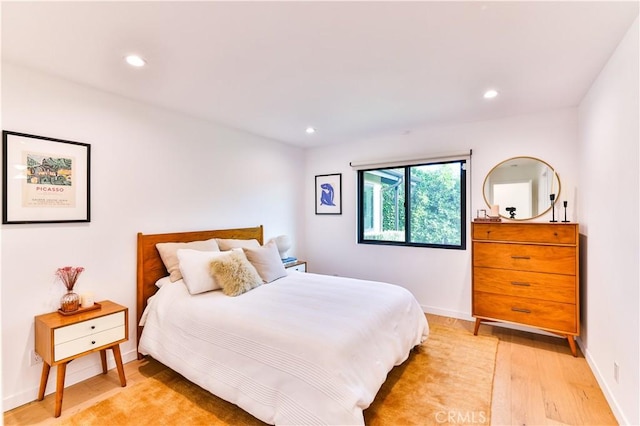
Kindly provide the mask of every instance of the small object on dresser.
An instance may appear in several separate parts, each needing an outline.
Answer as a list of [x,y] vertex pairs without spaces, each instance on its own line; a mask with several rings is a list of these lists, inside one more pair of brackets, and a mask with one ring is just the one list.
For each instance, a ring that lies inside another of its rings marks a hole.
[[287,257],[282,259],[283,264],[287,265],[288,264],[294,263],[298,260],[297,259],[296,257]]
[[564,220],[561,222],[566,223],[571,222],[567,220],[567,209],[568,201],[564,200],[566,201],[563,201],[564,211]]
[[78,294],[73,292],[69,290],[62,297],[60,303],[60,311],[66,313],[74,313],[79,309],[80,305],[80,298]]
[[56,269],[56,276],[63,282],[68,292],[62,296],[60,310],[64,312],[75,312],[80,306],[80,296],[72,291],[80,274],[84,271],[84,267],[76,267],[66,266]]
[[66,312],[61,309],[58,310],[58,313],[64,316],[69,316],[78,314],[90,311],[97,310],[101,309],[101,305],[100,303],[94,302],[94,304],[90,307],[81,307],[74,311],[70,312]]
[[552,211],[552,219],[550,222],[554,223],[558,221],[555,218],[555,194],[553,193],[551,194],[550,195],[550,199]]
[[81,307],[86,309],[92,307],[94,304],[94,298],[93,293],[89,292],[88,292],[81,294]]
[[273,241],[275,241],[276,246],[277,246],[280,257],[283,261],[287,258],[286,253],[291,247],[292,243],[290,238],[286,235],[280,235],[273,239]]
[[500,216],[495,217],[489,216],[485,216],[487,217],[479,217],[474,219],[474,222],[487,222],[487,223],[491,222],[495,223],[496,222],[500,222],[502,221]]

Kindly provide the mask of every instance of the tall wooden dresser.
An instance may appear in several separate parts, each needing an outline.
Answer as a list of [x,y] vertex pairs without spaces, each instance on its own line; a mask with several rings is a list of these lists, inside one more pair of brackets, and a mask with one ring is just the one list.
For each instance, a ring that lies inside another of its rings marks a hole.
[[472,265],[472,313],[476,320],[474,334],[477,334],[481,321],[501,321],[534,327],[567,337],[572,354],[576,356],[575,336],[579,336],[579,234],[578,223],[514,223],[510,222],[488,223],[473,222],[472,227]]

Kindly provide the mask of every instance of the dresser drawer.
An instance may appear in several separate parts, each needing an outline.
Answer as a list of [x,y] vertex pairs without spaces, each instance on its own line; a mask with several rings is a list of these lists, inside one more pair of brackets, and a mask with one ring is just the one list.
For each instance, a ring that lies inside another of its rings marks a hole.
[[576,275],[576,247],[533,245],[523,244],[493,243],[473,242],[473,267],[487,267],[525,271],[552,273]]
[[487,318],[529,325],[563,333],[577,334],[576,305],[510,296],[479,292],[474,292],[473,315]]
[[58,328],[54,330],[54,341],[56,345],[85,336],[93,334],[109,329],[125,325],[125,312],[118,312],[112,314],[88,320]]
[[576,281],[575,276],[555,274],[532,272],[476,267],[473,272],[474,291],[545,300],[566,303],[576,304]]
[[54,361],[59,361],[63,359],[110,344],[125,339],[125,327],[124,324],[120,326],[85,336],[59,344],[54,345]]
[[576,244],[576,224],[542,224],[538,223],[534,224],[496,223],[498,224],[484,223],[474,223],[472,239],[477,240],[510,241],[556,244],[565,244],[572,245]]

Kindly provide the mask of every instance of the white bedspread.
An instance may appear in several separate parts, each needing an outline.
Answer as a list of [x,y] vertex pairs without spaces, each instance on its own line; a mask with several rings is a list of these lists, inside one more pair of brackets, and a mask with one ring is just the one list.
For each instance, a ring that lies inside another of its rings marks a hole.
[[151,356],[216,395],[235,404],[265,422],[273,424],[364,424],[362,411],[370,405],[390,370],[407,359],[410,349],[428,336],[428,326],[425,316],[414,297],[404,288],[389,284],[291,271],[288,276],[237,297],[229,297],[218,291],[191,296],[182,281],[164,285],[150,301],[145,325],[139,346],[140,352]]

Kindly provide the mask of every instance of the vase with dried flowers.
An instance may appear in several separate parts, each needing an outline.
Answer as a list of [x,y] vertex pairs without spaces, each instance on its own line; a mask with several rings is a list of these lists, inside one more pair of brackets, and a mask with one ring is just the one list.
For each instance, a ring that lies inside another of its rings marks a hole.
[[72,291],[80,274],[84,271],[84,267],[77,267],[65,266],[56,270],[56,276],[63,282],[68,292],[62,296],[60,310],[64,312],[73,312],[79,309],[80,303],[80,296]]

